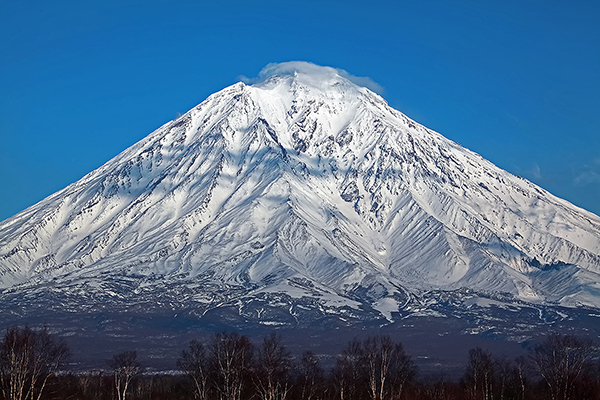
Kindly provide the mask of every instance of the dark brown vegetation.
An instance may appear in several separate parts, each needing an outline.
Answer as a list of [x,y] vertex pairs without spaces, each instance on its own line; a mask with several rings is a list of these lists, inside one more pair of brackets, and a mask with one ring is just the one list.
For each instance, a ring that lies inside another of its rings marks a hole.
[[13,327],[7,330],[3,339],[0,343],[0,384],[3,398],[7,400],[28,400],[41,399],[47,385],[69,353],[68,347],[62,341],[56,341],[46,328],[39,330],[33,330],[28,327],[23,328]]
[[226,332],[213,335],[205,344],[194,339],[180,355],[176,366],[180,373],[174,375],[145,373],[135,351],[127,351],[114,355],[107,364],[110,370],[95,372],[68,372],[60,369],[68,355],[68,348],[65,343],[54,338],[47,329],[36,330],[14,327],[8,329],[0,342],[0,400],[80,399],[158,400],[167,399],[234,400],[400,400],[509,400],[546,399],[559,400],[600,399],[600,386],[598,362],[594,357],[596,348],[591,341],[570,335],[550,335],[542,342],[514,360],[493,355],[487,350],[476,348],[469,351],[461,381],[431,381],[417,375],[416,366],[401,344],[386,336],[374,336],[361,341],[351,340],[338,356],[332,370],[325,371],[317,354],[307,351],[295,358],[283,344],[278,334],[270,334],[259,344],[253,344],[246,336]]

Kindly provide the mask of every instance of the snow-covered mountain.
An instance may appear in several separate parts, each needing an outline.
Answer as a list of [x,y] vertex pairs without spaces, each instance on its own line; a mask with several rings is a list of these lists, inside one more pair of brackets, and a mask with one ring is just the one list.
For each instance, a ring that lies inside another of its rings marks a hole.
[[155,307],[195,309],[199,315],[227,306],[245,317],[272,324],[333,314],[341,318],[387,318],[424,309],[431,293],[494,292],[518,301],[547,305],[600,307],[600,218],[557,197],[526,180],[506,172],[472,152],[421,125],[391,107],[377,94],[346,79],[335,69],[300,63],[281,64],[278,73],[250,86],[240,82],[214,94],[181,117],[166,124],[80,180],[0,224],[0,284],[3,301],[82,310],[113,304],[145,310]]

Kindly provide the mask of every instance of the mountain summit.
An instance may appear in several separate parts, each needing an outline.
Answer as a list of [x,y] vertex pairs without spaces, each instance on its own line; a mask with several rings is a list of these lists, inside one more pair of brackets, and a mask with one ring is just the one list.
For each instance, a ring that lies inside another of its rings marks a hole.
[[226,306],[243,316],[269,325],[334,314],[341,318],[381,318],[392,321],[399,315],[423,308],[425,294],[468,290],[495,293],[528,303],[600,307],[600,218],[557,197],[526,180],[506,172],[472,152],[417,123],[391,107],[379,96],[339,70],[303,63],[273,65],[270,74],[252,85],[237,83],[214,94],[187,113],[165,125],[80,180],[0,224],[0,284],[3,298],[74,309],[86,309],[120,303],[131,309],[166,308],[195,310],[200,315]]

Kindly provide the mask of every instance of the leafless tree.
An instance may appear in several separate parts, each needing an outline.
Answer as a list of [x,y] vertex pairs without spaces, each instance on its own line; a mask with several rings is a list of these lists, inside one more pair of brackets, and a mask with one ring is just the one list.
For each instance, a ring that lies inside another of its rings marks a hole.
[[528,363],[526,358],[521,355],[515,359],[513,371],[513,379],[515,386],[515,400],[525,400],[526,388],[528,384],[528,379],[526,373]]
[[405,353],[402,343],[392,343],[393,349],[390,354],[388,374],[389,378],[385,378],[387,382],[389,382],[390,391],[392,399],[400,399],[406,386],[413,381],[417,373],[417,369],[411,357]]
[[493,360],[494,368],[494,373],[493,380],[498,400],[506,400],[508,390],[512,383],[513,373],[513,369],[510,360],[505,356],[501,356]]
[[188,349],[183,350],[177,362],[177,366],[190,377],[194,385],[194,394],[195,398],[203,400],[207,398],[208,392],[208,369],[206,352],[202,343],[197,340],[190,341]]
[[253,348],[252,344],[246,336],[240,336],[236,333],[219,333],[213,336],[209,348],[210,352],[211,368],[215,376],[214,383],[220,400],[240,400],[252,358]]
[[487,351],[477,347],[469,351],[467,364],[464,378],[468,394],[472,399],[493,400],[493,395],[494,363],[491,354]]
[[301,357],[299,365],[299,376],[300,380],[299,384],[300,388],[300,400],[314,400],[318,394],[324,378],[324,374],[320,364],[319,357],[311,351],[305,351]]
[[290,372],[292,364],[290,353],[281,342],[281,338],[274,333],[264,338],[262,346],[259,350],[253,379],[257,390],[258,397],[263,400],[285,400],[290,389]]
[[69,350],[66,344],[53,338],[46,327],[36,331],[28,327],[21,328],[17,327],[8,328],[3,339],[0,343],[0,382],[4,399],[11,400],[39,400],[49,378],[54,374],[69,355]]
[[360,341],[354,339],[348,343],[346,347],[338,357],[333,372],[333,377],[340,400],[352,400],[360,398],[360,390],[363,385],[364,380],[363,357],[363,349]]
[[574,388],[578,380],[586,369],[590,367],[590,360],[593,354],[594,350],[593,342],[588,339],[584,339],[571,335],[562,335],[554,334],[547,337],[545,341],[532,349],[529,354],[529,360],[533,368],[545,381],[549,389],[552,400],[566,400],[571,399]]
[[372,400],[383,400],[400,398],[407,382],[409,382],[414,376],[416,371],[411,359],[405,353],[401,343],[396,343],[388,336],[376,336],[367,338],[363,343],[364,365],[368,380],[368,394]]
[[141,363],[137,360],[137,351],[124,351],[113,356],[111,360],[108,363],[114,374],[114,381],[117,394],[119,400],[125,400],[128,388],[133,378],[141,372],[142,368]]
[[401,343],[396,343],[388,336],[377,336],[368,338],[362,342],[354,340],[349,343],[337,360],[333,373],[333,377],[341,400],[363,399],[367,397],[373,400],[389,400],[401,398],[406,385],[413,380],[416,373],[416,368],[412,360],[405,352]]
[[381,338],[377,336],[368,338],[363,342],[364,359],[368,381],[368,391],[369,395],[372,400],[382,400],[387,393],[386,380],[388,377],[392,347],[387,339],[385,344],[381,343]]

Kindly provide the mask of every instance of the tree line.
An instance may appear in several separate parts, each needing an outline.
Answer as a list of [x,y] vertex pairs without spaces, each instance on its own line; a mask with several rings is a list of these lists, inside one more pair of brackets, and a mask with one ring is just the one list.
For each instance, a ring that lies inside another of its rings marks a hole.
[[107,362],[107,370],[92,372],[71,372],[60,369],[71,354],[65,342],[53,336],[47,328],[36,330],[26,327],[12,327],[7,329],[0,345],[0,399],[6,400],[79,399],[157,400],[166,399],[233,400],[455,400],[600,399],[600,372],[595,345],[591,340],[571,335],[553,334],[515,359],[494,356],[487,350],[478,347],[469,351],[462,378],[458,381],[431,381],[418,376],[417,367],[402,345],[387,336],[374,336],[361,340],[351,340],[337,356],[333,367],[326,370],[317,354],[307,350],[295,358],[276,333],[269,334],[258,344],[252,343],[248,337],[234,332],[216,333],[204,342],[192,339],[175,364],[180,374],[147,374],[135,351],[127,351],[116,354]]

